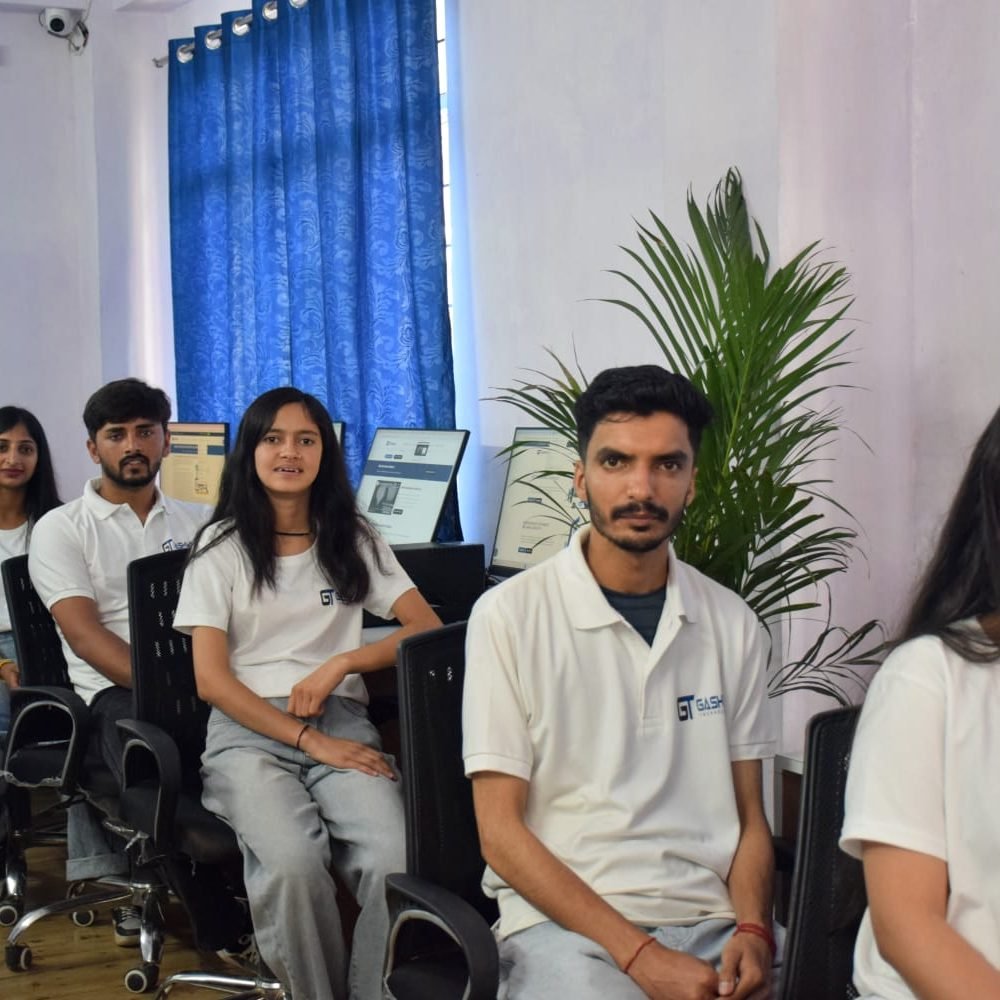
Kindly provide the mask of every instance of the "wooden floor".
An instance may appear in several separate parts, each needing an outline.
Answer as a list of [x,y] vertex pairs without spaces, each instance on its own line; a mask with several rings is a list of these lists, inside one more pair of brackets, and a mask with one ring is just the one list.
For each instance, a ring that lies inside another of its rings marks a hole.
[[[105,1000],[130,997],[123,984],[124,973],[139,962],[138,948],[117,948],[112,937],[109,909],[105,908],[90,928],[77,928],[67,916],[48,917],[31,926],[20,941],[32,948],[33,962],[31,970],[24,973],[11,972],[0,963],[0,1000]],[[173,901],[167,913],[168,929],[160,980],[173,972],[202,969],[223,970],[223,966],[215,956],[201,956],[194,948],[183,910]],[[28,908],[62,898],[67,890],[64,876],[65,850],[57,847],[40,847],[28,850],[29,885],[28,890]],[[223,995],[178,986],[171,991],[171,998],[182,999]],[[6,941],[7,928],[0,928],[0,940]]]

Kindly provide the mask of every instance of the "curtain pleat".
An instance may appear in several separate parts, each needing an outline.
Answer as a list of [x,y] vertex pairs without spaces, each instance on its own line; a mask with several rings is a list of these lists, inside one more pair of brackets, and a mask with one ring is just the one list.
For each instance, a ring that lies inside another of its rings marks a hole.
[[[443,199],[434,0],[309,0],[300,8],[279,0],[277,18],[269,21],[256,0],[249,32],[239,36],[233,29],[246,10],[224,14],[221,25],[196,27],[191,61],[176,58],[185,38],[170,43],[169,128],[172,271],[179,416],[186,420],[229,420],[234,427],[250,401],[267,388],[292,383],[324,400],[334,417],[347,423],[345,454],[355,483],[377,426],[454,428],[454,385],[446,294]],[[208,44],[216,27],[221,29],[221,46]]]

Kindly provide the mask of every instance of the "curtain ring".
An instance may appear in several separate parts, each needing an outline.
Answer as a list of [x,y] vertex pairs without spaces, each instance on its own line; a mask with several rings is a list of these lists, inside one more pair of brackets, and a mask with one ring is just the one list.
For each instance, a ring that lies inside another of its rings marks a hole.
[[233,19],[232,30],[234,35],[241,37],[249,33],[252,21],[252,13]]
[[278,6],[276,0],[268,0],[262,7],[262,12],[265,19],[269,21],[273,21],[277,20],[278,14]]
[[177,47],[177,58],[180,63],[189,63],[194,57],[194,53],[195,47],[194,43],[188,43]]
[[221,47],[222,41],[222,33],[221,28],[208,31],[205,36],[205,45],[208,50],[217,50]]
[[289,0],[290,5],[295,8],[300,9],[304,7],[309,0]]

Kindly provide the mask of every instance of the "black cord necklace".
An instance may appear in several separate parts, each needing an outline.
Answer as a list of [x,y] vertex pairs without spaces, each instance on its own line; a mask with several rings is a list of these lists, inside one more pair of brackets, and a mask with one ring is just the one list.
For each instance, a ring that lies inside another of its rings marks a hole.
[[274,534],[281,536],[292,537],[305,537],[313,534],[312,530],[304,531],[281,531],[275,530]]

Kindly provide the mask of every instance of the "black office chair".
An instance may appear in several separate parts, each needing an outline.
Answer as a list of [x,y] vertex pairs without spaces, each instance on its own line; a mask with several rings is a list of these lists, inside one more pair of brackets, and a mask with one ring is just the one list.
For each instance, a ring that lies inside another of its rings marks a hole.
[[[64,912],[82,927],[94,922],[94,907],[131,899],[133,888],[124,884],[85,895],[78,893],[83,883],[72,885],[67,898],[24,914],[24,898],[27,873],[24,850],[32,844],[58,842],[66,806],[88,800],[111,815],[118,788],[108,769],[86,758],[90,711],[71,687],[61,642],[52,617],[30,583],[27,555],[6,560],[1,567],[22,683],[12,694],[12,720],[1,774],[8,784],[9,831],[6,849],[3,896],[0,906],[0,923],[11,927],[5,949],[5,960],[11,971],[24,971],[32,965],[32,951],[18,940],[38,919]],[[31,789],[55,789],[60,802],[33,816],[30,807]]]
[[464,664],[465,622],[407,638],[400,645],[397,658],[401,732],[401,764],[405,801],[407,872],[390,874],[386,880],[391,929],[386,964],[388,994],[396,1000],[496,1000],[499,977],[497,950],[490,926],[497,914],[495,903],[484,896],[479,886],[485,865],[480,853],[470,784],[464,776],[461,747],[461,711]]
[[818,714],[808,725],[795,869],[792,878],[788,931],[786,939],[780,1000],[844,1000],[858,996],[852,983],[854,942],[867,903],[861,863],[838,850],[838,843],[844,815],[844,795],[853,736],[860,709],[856,706]]
[[[172,629],[186,555],[185,551],[163,552],[131,562],[128,568],[129,613],[135,719],[118,722],[125,734],[124,779],[120,802],[121,816],[136,832],[144,865],[153,866],[170,856],[242,872],[242,858],[233,829],[201,805],[200,759],[204,748],[209,706],[197,696],[189,637]],[[175,986],[200,986],[236,994],[241,998],[283,998],[282,984],[262,977],[195,971],[175,974],[164,981],[156,997],[166,997]],[[131,970],[135,986],[150,990],[157,982],[163,945],[162,934],[140,968]],[[148,903],[159,907],[159,899]]]

